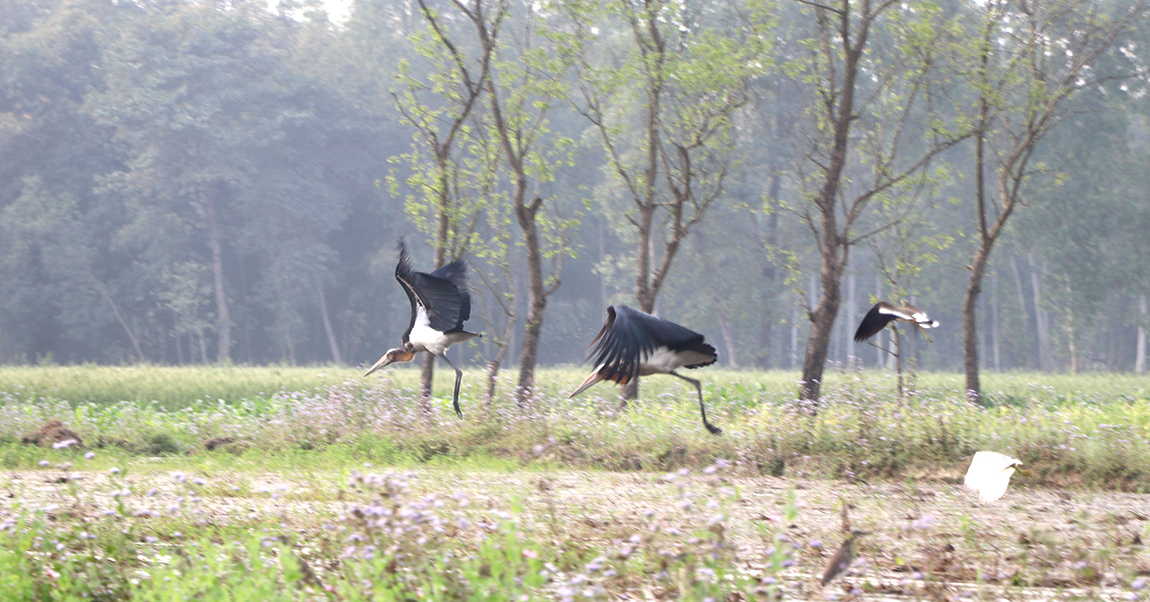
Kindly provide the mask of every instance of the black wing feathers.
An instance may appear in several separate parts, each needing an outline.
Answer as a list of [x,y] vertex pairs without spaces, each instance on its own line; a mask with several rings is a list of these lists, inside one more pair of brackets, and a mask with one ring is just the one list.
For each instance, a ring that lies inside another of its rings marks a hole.
[[452,283],[458,293],[459,301],[458,319],[459,323],[457,327],[462,328],[462,323],[470,318],[470,297],[467,284],[466,275],[466,264],[461,260],[456,260],[432,272],[429,276],[444,279]]
[[894,315],[887,313],[880,313],[880,307],[884,304],[878,303],[873,306],[867,313],[859,325],[854,336],[854,342],[861,342],[877,334],[891,322],[895,319]]
[[396,278],[404,288],[412,302],[412,316],[408,334],[414,324],[416,315],[415,304],[422,305],[426,310],[431,327],[441,332],[452,332],[462,330],[464,321],[470,317],[470,302],[466,281],[466,265],[460,260],[448,264],[429,274],[414,271],[410,258],[401,240],[400,245],[400,258],[396,270]]
[[687,366],[693,368],[705,366],[715,362],[716,352],[712,346],[704,342],[703,335],[669,321],[655,317],[627,306],[615,305],[607,308],[608,318],[601,331],[594,341],[590,356],[603,379],[625,384],[639,375],[642,357],[652,353],[660,345],[677,351],[690,350],[711,357],[710,361]]
[[414,271],[412,266],[410,257],[406,251],[405,245],[402,238],[399,243],[399,260],[397,264],[395,275],[396,279],[400,284],[409,299],[411,310],[411,315],[408,327],[402,337],[404,344],[408,343],[410,334],[414,326],[416,319],[416,305],[417,301],[415,292],[410,284]]

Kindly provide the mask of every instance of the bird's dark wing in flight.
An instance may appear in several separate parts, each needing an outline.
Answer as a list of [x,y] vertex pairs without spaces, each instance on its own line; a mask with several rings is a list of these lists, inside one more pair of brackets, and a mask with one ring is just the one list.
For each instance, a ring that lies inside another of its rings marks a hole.
[[892,313],[893,307],[884,302],[878,302],[867,313],[859,325],[854,336],[854,342],[861,342],[877,334],[898,316]]
[[[627,306],[617,305],[608,307],[608,317],[601,331],[592,343],[593,347],[589,356],[598,368],[599,375],[605,380],[610,380],[623,384],[638,376],[643,356],[648,355],[661,345],[673,350],[693,350],[715,358],[715,349],[704,342],[704,336],[671,322],[650,315]],[[712,362],[700,364],[692,367],[707,365]]]
[[670,321],[653,316],[626,306],[618,306],[621,313],[627,315],[627,321],[634,325],[630,329],[637,332],[636,337],[645,343],[641,346],[641,352],[648,353],[661,345],[675,352],[693,351],[709,357],[710,361],[684,366],[688,368],[697,368],[710,365],[717,361],[717,353],[713,346],[704,342],[704,335]]
[[409,335],[416,319],[416,304],[421,305],[426,311],[431,328],[443,332],[450,332],[461,328],[464,314],[469,316],[470,309],[469,297],[464,298],[456,282],[464,282],[462,289],[466,291],[465,281],[458,278],[466,273],[461,261],[454,262],[441,268],[432,274],[415,272],[405,248],[401,240],[400,247],[400,259],[396,271],[396,278],[404,288],[412,302],[412,317],[404,340]]
[[461,260],[456,260],[432,272],[430,276],[444,279],[450,281],[455,287],[459,297],[459,308],[456,329],[462,329],[463,323],[470,318],[470,296],[466,276],[466,264]]
[[407,253],[404,242],[401,238],[398,245],[399,253],[399,260],[396,268],[395,277],[400,284],[409,299],[411,307],[411,315],[408,327],[402,336],[402,340],[405,344],[409,341],[409,336],[415,324],[417,312],[416,307],[417,302],[423,305],[423,301],[417,301],[416,294],[411,285],[415,274],[410,257]]

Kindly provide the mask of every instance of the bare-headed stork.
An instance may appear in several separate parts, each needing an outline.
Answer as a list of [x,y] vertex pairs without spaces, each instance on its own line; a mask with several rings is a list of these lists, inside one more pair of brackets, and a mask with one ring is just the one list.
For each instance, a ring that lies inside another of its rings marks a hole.
[[703,425],[713,434],[721,434],[722,430],[707,421],[700,381],[675,373],[678,368],[699,368],[716,363],[717,353],[713,346],[704,342],[704,335],[674,323],[624,305],[614,305],[607,308],[607,319],[600,332],[592,342],[593,347],[589,355],[596,367],[587,378],[568,398],[572,398],[598,382],[606,380],[625,385],[637,377],[655,374],[670,374],[692,383],[697,389]]
[[884,301],[880,301],[869,310],[859,325],[854,336],[854,342],[861,342],[877,334],[890,323],[895,320],[911,322],[923,330],[938,327],[940,323],[929,318],[924,311],[904,301],[903,306],[897,307]]
[[457,260],[429,273],[415,272],[402,239],[399,244],[399,258],[395,276],[408,296],[411,306],[411,318],[408,326],[402,337],[402,347],[389,350],[365,373],[365,377],[378,370],[393,363],[412,361],[416,352],[427,352],[442,359],[455,370],[456,375],[453,400],[453,406],[457,416],[462,417],[459,401],[459,392],[462,373],[444,354],[451,345],[483,335],[463,331],[464,322],[470,317],[470,299],[466,279],[466,266],[462,260]]

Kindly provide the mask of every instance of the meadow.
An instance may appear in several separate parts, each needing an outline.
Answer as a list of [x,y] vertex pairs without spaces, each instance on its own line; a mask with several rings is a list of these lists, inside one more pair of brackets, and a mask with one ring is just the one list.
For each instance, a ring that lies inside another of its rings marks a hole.
[[[41,366],[0,368],[0,591],[20,600],[121,599],[289,600],[762,599],[853,596],[928,599],[1022,597],[1073,599],[1137,599],[1150,572],[1140,541],[1150,535],[1150,376],[986,374],[986,405],[965,401],[959,374],[919,374],[899,399],[891,376],[857,371],[831,371],[817,413],[795,402],[796,375],[787,372],[701,371],[709,416],[726,434],[712,437],[700,424],[693,390],[675,378],[646,378],[640,397],[622,409],[613,389],[603,384],[570,401],[564,395],[586,376],[583,368],[544,369],[535,402],[518,407],[509,393],[515,374],[504,373],[496,399],[483,399],[483,373],[467,369],[460,421],[450,410],[450,379],[440,371],[429,407],[419,403],[416,370],[396,370],[361,380],[359,370],[331,367],[214,368]],[[1028,468],[999,504],[983,507],[958,484],[972,453],[986,448],[1018,456]],[[849,524],[871,531],[859,551],[864,560],[846,579],[819,590],[816,577]],[[55,418],[80,436],[84,445],[26,446],[21,439]]]

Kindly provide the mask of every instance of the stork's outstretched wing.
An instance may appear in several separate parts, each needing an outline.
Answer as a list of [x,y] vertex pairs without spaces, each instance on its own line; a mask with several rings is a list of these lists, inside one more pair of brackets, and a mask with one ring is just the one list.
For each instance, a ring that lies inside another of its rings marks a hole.
[[878,302],[867,313],[859,325],[854,336],[854,342],[861,342],[877,334],[899,315],[891,305],[885,302]]
[[939,326],[938,322],[930,319],[924,311],[908,303],[904,303],[903,307],[897,307],[884,301],[879,301],[869,310],[859,325],[854,336],[854,342],[861,342],[875,335],[888,325],[891,321],[900,320],[913,323],[921,329],[934,328]]
[[466,265],[461,261],[456,261],[442,267],[431,274],[415,272],[403,241],[399,244],[400,256],[395,275],[396,279],[403,287],[412,303],[412,317],[407,331],[409,335],[415,323],[417,313],[416,304],[422,306],[426,311],[431,328],[443,332],[449,332],[461,329],[464,321],[470,316],[470,301],[466,289]]
[[652,353],[658,347],[663,346],[677,350],[692,350],[710,357],[710,361],[693,364],[686,367],[693,368],[714,364],[715,349],[704,342],[703,335],[669,321],[658,318],[627,306],[615,305],[607,308],[608,317],[602,329],[593,341],[589,356],[602,380],[610,380],[624,385],[639,375],[642,359]]

